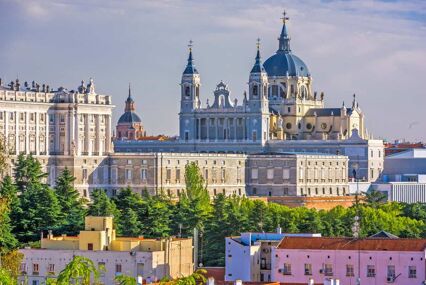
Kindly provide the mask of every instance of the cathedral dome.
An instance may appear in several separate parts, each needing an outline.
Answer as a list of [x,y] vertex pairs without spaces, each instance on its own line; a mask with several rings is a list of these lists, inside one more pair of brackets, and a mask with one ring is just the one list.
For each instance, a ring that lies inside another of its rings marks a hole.
[[269,77],[270,76],[302,76],[306,77],[310,76],[308,68],[304,62],[300,58],[293,54],[289,52],[288,53],[279,51],[276,54],[268,58],[263,65]]
[[118,123],[119,124],[127,124],[140,123],[141,121],[140,117],[134,112],[128,111],[127,111],[119,118]]
[[270,76],[298,76],[309,77],[310,73],[308,68],[304,62],[298,57],[291,52],[290,45],[290,38],[287,31],[286,22],[289,19],[284,15],[283,22],[283,26],[280,37],[278,38],[279,42],[279,48],[276,53],[276,54],[270,57],[265,61],[263,65],[269,77]]

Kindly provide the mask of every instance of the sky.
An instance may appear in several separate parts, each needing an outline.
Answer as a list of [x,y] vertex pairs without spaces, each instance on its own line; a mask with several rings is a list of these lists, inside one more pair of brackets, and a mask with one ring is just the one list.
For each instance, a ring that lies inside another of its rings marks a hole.
[[208,97],[212,101],[214,87],[222,80],[230,87],[232,97],[241,101],[256,52],[256,39],[261,38],[261,53],[264,60],[275,53],[282,24],[281,18],[284,8],[289,16],[288,28],[291,38],[292,51],[306,63],[313,77],[313,90],[325,93],[326,107],[340,107],[343,101],[350,105],[354,92],[366,119],[366,126],[374,138],[426,141],[426,89],[424,83],[426,72],[426,0],[381,1],[363,0],[290,0],[286,1],[270,0],[217,0],[213,1],[153,0],[0,0],[0,78],[8,82],[18,77],[22,81],[46,83],[53,87],[63,86],[75,90],[82,80],[94,79],[97,93],[111,95],[114,104],[113,121],[116,122],[123,111],[130,82],[137,110],[149,135],[161,134],[178,135],[178,118],[180,94],[179,82],[187,60],[189,39],[194,41],[193,52],[196,65],[201,77],[201,100],[204,105]]

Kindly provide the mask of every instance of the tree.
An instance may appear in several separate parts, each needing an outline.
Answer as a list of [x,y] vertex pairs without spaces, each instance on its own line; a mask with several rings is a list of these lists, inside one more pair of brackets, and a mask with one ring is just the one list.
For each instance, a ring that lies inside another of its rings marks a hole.
[[21,193],[25,192],[29,185],[36,184],[42,184],[42,179],[47,177],[47,173],[44,173],[40,162],[31,155],[26,156],[22,153],[18,156],[18,160],[15,166],[15,182],[18,188]]
[[0,258],[4,254],[17,247],[18,243],[16,239],[12,233],[12,228],[10,216],[9,217],[10,211],[9,206],[10,204],[8,199],[0,197]]
[[84,228],[84,219],[86,211],[85,206],[86,202],[84,198],[81,198],[77,190],[73,187],[73,183],[76,179],[66,167],[59,177],[57,177],[56,181],[55,192],[57,198],[59,202],[61,209],[61,219],[62,223],[59,230],[63,234],[74,235]]
[[114,216],[116,221],[115,220],[116,223],[119,219],[119,213],[115,204],[107,195],[104,190],[100,189],[95,189],[92,193],[92,197],[93,201],[89,208],[88,213],[88,215],[95,216]]
[[204,269],[199,269],[190,275],[186,277],[179,278],[175,280],[173,280],[170,282],[174,285],[197,285],[204,284],[206,283],[206,279],[205,274],[208,272]]
[[196,228],[202,232],[204,228],[204,224],[207,220],[211,212],[212,208],[210,202],[210,198],[205,183],[198,166],[196,163],[193,162],[186,165],[185,170],[185,176],[186,190],[179,195],[179,202],[177,203],[175,216],[177,223],[175,227],[180,223],[183,227],[184,231],[186,235],[191,235],[194,228]]
[[153,238],[158,237],[168,237],[171,233],[172,221],[171,219],[173,210],[173,206],[168,198],[163,195],[151,196],[144,190],[142,207],[139,210],[139,220],[141,221],[142,231],[145,236]]
[[376,208],[381,204],[385,203],[387,200],[387,195],[384,193],[380,191],[374,190],[370,190],[372,191],[367,192],[365,198],[366,203],[371,206],[375,208]]
[[118,285],[137,285],[137,281],[136,278],[122,274],[115,276],[115,281],[116,281]]
[[[24,255],[17,250],[13,250],[1,255],[1,260],[0,265],[1,263],[1,268],[7,271],[9,276],[10,276],[15,280],[16,280],[20,273],[20,266],[23,259]],[[1,281],[0,284],[2,284]]]
[[7,161],[8,157],[8,152],[5,141],[5,137],[2,135],[0,135],[0,177],[2,177],[6,169],[7,171],[8,165]]
[[0,268],[0,284],[3,285],[13,285],[17,284],[17,282],[11,275],[8,271],[2,268]]
[[19,196],[19,208],[12,210],[12,218],[15,225],[14,232],[17,238],[22,242],[28,242],[37,240],[41,231],[52,229],[57,229],[60,224],[60,206],[54,191],[41,181],[47,176],[42,170],[41,163],[30,155],[25,157],[23,154],[19,155],[15,173],[15,180],[18,190],[21,194]]
[[140,222],[139,222],[137,213],[131,208],[128,208],[123,210],[120,214],[121,218],[122,217],[117,224],[117,229],[119,234],[123,236],[137,237],[141,235],[142,231]]
[[56,280],[50,280],[48,283],[58,285],[67,285],[71,284],[78,285],[90,285],[92,279],[96,283],[99,279],[100,273],[99,269],[94,265],[93,261],[88,258],[80,256],[74,256],[73,260],[69,263],[66,266],[59,274]]

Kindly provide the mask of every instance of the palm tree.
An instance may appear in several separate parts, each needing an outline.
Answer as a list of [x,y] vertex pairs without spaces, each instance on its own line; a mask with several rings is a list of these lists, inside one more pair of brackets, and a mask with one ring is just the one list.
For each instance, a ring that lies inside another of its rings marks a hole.
[[115,281],[119,284],[117,285],[137,285],[137,280],[133,277],[122,274],[115,277]]
[[205,274],[208,272],[204,269],[199,269],[192,273],[191,275],[177,279],[171,282],[174,285],[197,285],[204,284],[206,283],[206,279]]
[[47,284],[52,285],[67,285],[71,284],[76,285],[91,285],[91,280],[92,278],[95,285],[97,283],[100,275],[99,269],[94,265],[93,261],[88,258],[80,256],[74,256],[73,260],[67,264],[65,268],[61,271],[56,280],[54,279],[48,279]]

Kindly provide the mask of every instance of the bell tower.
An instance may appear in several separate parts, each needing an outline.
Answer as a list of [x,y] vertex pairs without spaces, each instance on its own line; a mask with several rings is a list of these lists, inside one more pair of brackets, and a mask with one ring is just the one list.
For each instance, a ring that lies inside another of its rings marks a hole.
[[200,108],[200,76],[195,66],[192,53],[192,49],[193,43],[191,39],[188,46],[189,48],[189,53],[186,67],[182,75],[181,84],[180,82],[181,90],[181,96],[180,119],[180,138],[185,141],[194,140],[196,132],[195,127],[195,121],[193,115],[192,115],[195,110]]
[[268,90],[268,76],[263,66],[260,54],[260,38],[257,41],[257,51],[254,65],[249,76],[249,97],[247,103],[250,116],[248,126],[248,140],[255,142],[262,142],[262,145],[269,138],[269,113]]

